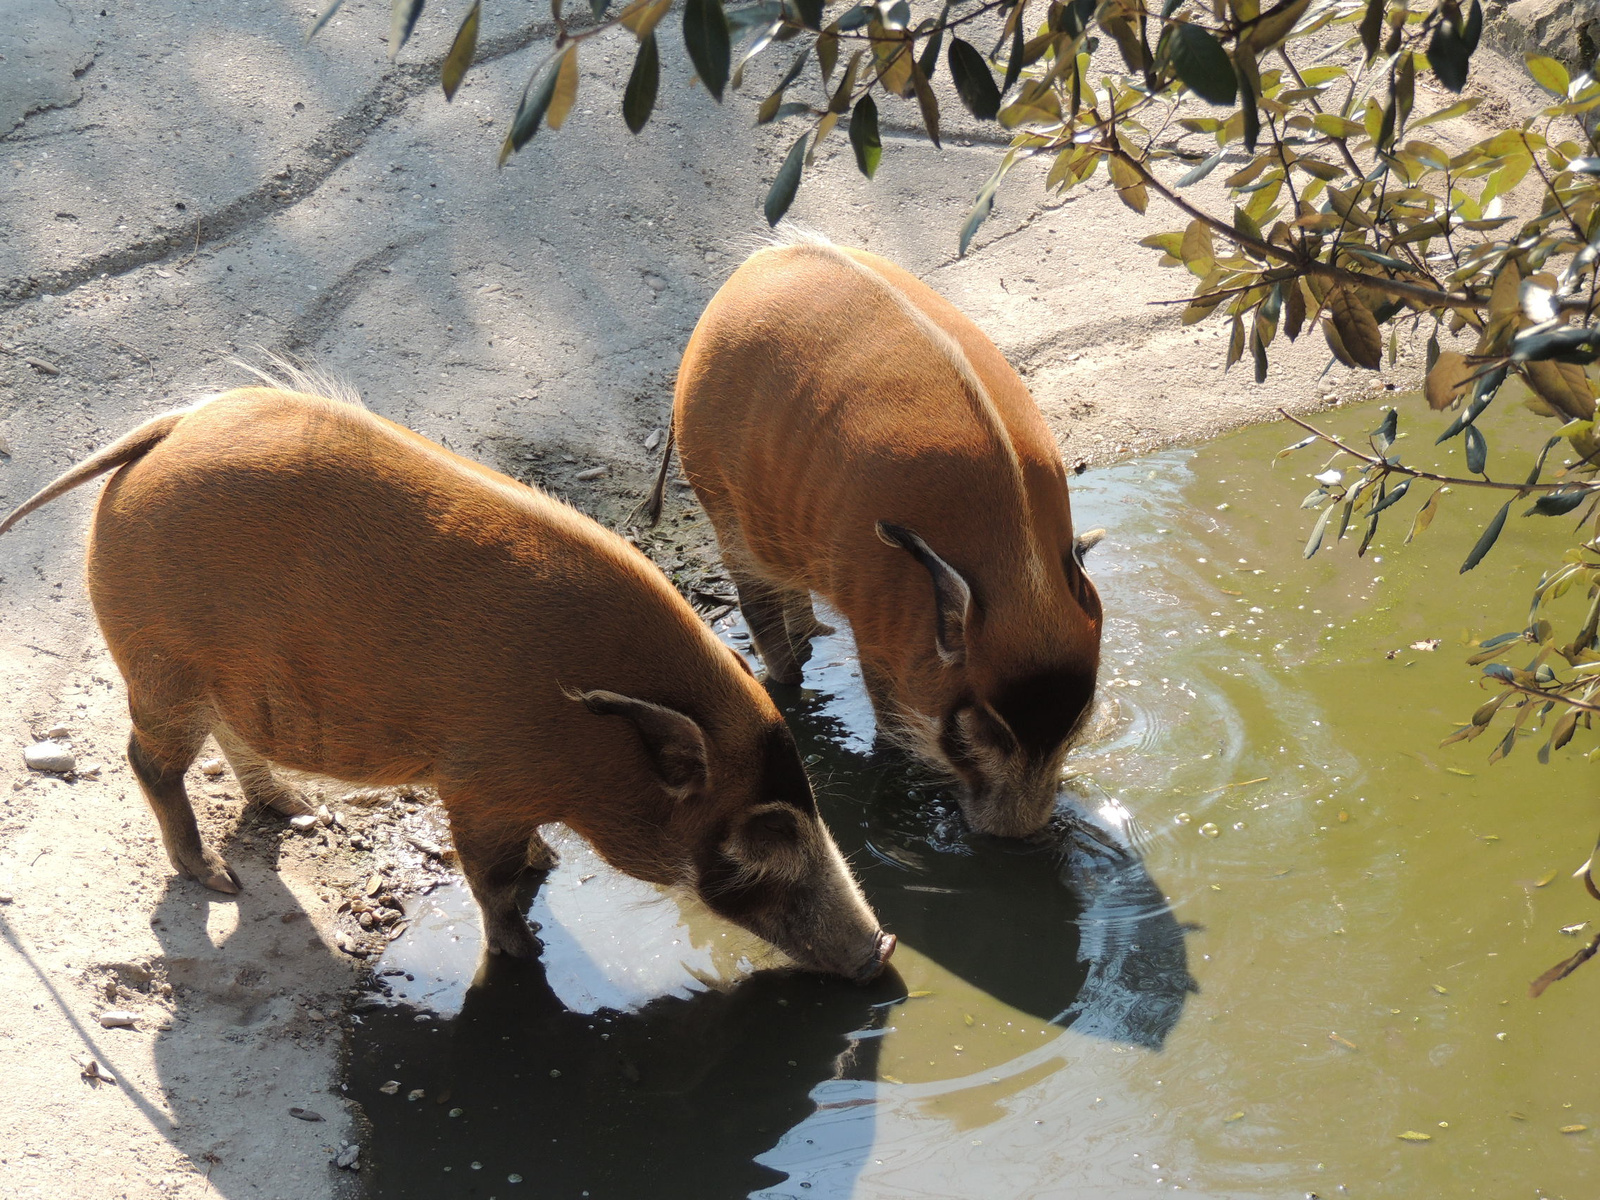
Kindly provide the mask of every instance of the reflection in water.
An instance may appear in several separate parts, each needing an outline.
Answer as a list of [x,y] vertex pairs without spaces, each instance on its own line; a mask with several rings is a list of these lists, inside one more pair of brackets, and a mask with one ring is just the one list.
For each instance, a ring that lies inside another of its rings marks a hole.
[[751,940],[685,901],[610,871],[571,835],[557,841],[564,858],[533,906],[546,950],[536,967],[490,962],[468,988],[479,939],[469,896],[458,886],[428,899],[383,964],[382,999],[366,1006],[349,1082],[372,1122],[370,1194],[387,1198],[452,1193],[466,1181],[538,1180],[540,1195],[635,1197],[847,1196],[877,1139],[875,1113],[884,1085],[961,1130],[1003,1119],[1008,1098],[1061,1068],[1060,1027],[1125,1044],[1159,1050],[1192,988],[1182,930],[1138,857],[1067,804],[1054,830],[1029,845],[971,836],[949,795],[917,778],[900,756],[870,750],[870,720],[845,633],[820,642],[806,687],[778,695],[818,789],[821,809],[885,925],[900,936],[897,970],[868,989],[788,971],[753,971]]
[[[1433,526],[1402,547],[1419,494],[1358,560],[1349,541],[1302,560],[1307,518],[1297,507],[1324,458],[1272,460],[1297,434],[1266,426],[1194,451],[1168,452],[1082,476],[1072,486],[1077,521],[1112,531],[1089,558],[1107,610],[1100,733],[1069,760],[1077,803],[1126,841],[1124,804],[1146,830],[1151,877],[1065,821],[1053,849],[976,841],[939,790],[872,750],[870,713],[844,640],[819,645],[801,689],[783,694],[829,819],[901,946],[894,959],[907,997],[897,1004],[799,975],[751,972],[749,940],[691,908],[601,870],[576,842],[534,905],[547,947],[542,967],[497,1001],[464,988],[477,954],[476,919],[460,890],[448,890],[390,951],[396,1006],[371,1014],[354,1047],[351,1091],[374,1120],[371,1189],[384,1195],[510,1197],[513,1172],[531,1197],[591,1195],[940,1200],[1134,1199],[1181,1187],[1187,1197],[1590,1196],[1600,1193],[1600,1052],[1592,1035],[1595,980],[1581,975],[1529,1002],[1526,983],[1576,946],[1562,930],[1594,918],[1574,869],[1594,822],[1594,778],[1577,743],[1538,765],[1533,740],[1491,767],[1484,742],[1439,749],[1439,739],[1475,705],[1466,636],[1518,627],[1537,566],[1560,559],[1568,529],[1519,516],[1478,571],[1456,573],[1495,503],[1454,490]],[[1332,431],[1357,438],[1382,418],[1370,409],[1330,415]],[[1417,466],[1454,468],[1407,441]]]

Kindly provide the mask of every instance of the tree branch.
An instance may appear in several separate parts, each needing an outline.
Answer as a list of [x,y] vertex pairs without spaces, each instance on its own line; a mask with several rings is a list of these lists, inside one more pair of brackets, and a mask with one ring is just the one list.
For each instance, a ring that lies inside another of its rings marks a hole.
[[1578,489],[1586,491],[1600,491],[1600,482],[1516,483],[1448,476],[1407,467],[1362,452],[1300,419],[1280,407],[1276,411],[1284,418],[1345,453],[1372,466],[1383,466],[1386,471],[1443,484],[1512,491],[1520,493],[1543,491],[1549,492]]
[[1100,146],[1101,151],[1114,156],[1132,167],[1146,184],[1173,205],[1231,241],[1254,252],[1257,256],[1293,266],[1304,273],[1348,286],[1370,288],[1399,298],[1408,299],[1430,308],[1480,307],[1484,302],[1470,293],[1453,293],[1383,277],[1353,272],[1313,259],[1305,259],[1291,251],[1242,233],[1232,226],[1206,213],[1184,200],[1153,176],[1145,166],[1118,146]]

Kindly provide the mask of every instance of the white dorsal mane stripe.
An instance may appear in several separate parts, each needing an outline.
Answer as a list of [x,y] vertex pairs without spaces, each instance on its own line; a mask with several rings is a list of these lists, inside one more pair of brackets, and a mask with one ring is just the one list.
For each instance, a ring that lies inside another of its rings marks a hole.
[[891,298],[899,310],[927,340],[939,350],[962,382],[977,416],[1002,448],[1014,473],[1020,493],[1022,489],[1021,467],[1008,430],[985,387],[960,344],[888,280],[835,245],[815,235],[803,235],[783,243],[790,248],[820,253],[855,272]]

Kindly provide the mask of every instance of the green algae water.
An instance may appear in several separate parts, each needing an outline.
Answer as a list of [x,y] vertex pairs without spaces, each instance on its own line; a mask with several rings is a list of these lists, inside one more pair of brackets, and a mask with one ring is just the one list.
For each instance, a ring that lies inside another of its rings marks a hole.
[[[1600,820],[1583,734],[1541,767],[1532,734],[1502,763],[1486,763],[1496,736],[1440,749],[1439,742],[1482,701],[1466,640],[1520,627],[1537,572],[1565,549],[1565,522],[1517,517],[1477,571],[1457,570],[1499,500],[1454,492],[1411,546],[1400,544],[1428,487],[1395,508],[1362,560],[1352,537],[1305,562],[1300,552],[1315,517],[1298,506],[1327,457],[1314,448],[1274,461],[1299,432],[1281,423],[1086,474],[1072,485],[1076,524],[1110,531],[1089,560],[1108,613],[1098,734],[1072,757],[1059,831],[1027,847],[973,838],[942,791],[872,745],[870,713],[844,632],[817,645],[802,688],[773,690],[802,743],[824,813],[886,925],[902,938],[893,975],[868,988],[767,968],[751,940],[673,897],[609,872],[576,838],[556,839],[565,859],[533,904],[546,950],[538,965],[478,964],[476,912],[460,887],[426,897],[387,957],[353,1038],[349,1090],[371,1121],[362,1184],[371,1197],[1139,1197],[1172,1191],[1207,1197],[1587,1197],[1600,1193],[1600,1056],[1593,1033],[1600,969],[1592,966],[1530,1001],[1527,983],[1582,944],[1561,930],[1600,916],[1572,876]],[[1433,463],[1431,422],[1406,408],[1398,450],[1419,466]],[[1328,415],[1328,429],[1356,438],[1382,418],[1372,407]]]

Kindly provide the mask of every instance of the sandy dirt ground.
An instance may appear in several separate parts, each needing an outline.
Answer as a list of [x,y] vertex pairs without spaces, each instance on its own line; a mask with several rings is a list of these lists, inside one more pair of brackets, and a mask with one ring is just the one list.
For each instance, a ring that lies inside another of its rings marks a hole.
[[[643,137],[631,138],[618,114],[633,42],[626,33],[586,49],[582,90],[569,123],[496,172],[492,162],[506,118],[549,29],[505,23],[539,6],[490,4],[479,65],[452,106],[438,93],[436,69],[459,14],[434,5],[397,66],[386,61],[387,4],[354,0],[312,46],[302,38],[316,5],[268,0],[219,5],[183,0],[9,0],[0,57],[0,509],[10,509],[81,456],[155,413],[249,378],[229,360],[270,350],[303,356],[349,380],[374,410],[617,523],[645,489],[679,354],[703,305],[764,231],[759,202],[796,128],[752,130],[754,104],[782,60],[754,69],[746,91],[719,108],[697,87],[673,37],[664,38],[662,102]],[[355,1186],[330,1160],[359,1137],[337,1071],[346,1002],[368,950],[401,925],[407,896],[446,871],[437,814],[419,797],[322,795],[339,821],[300,833],[245,810],[231,777],[192,774],[202,824],[244,879],[237,899],[174,878],[124,759],[124,689],[91,620],[80,564],[92,487],[38,512],[0,543],[0,1185],[0,1197],[218,1197],[312,1200]],[[1158,201],[1138,219],[1099,181],[1063,199],[1045,195],[1042,172],[1016,171],[967,260],[955,256],[956,228],[997,157],[993,133],[962,122],[949,94],[944,152],[910,135],[913,105],[885,112],[885,153],[876,183],[859,177],[843,136],[824,146],[791,214],[816,231],[891,256],[949,296],[986,330],[1030,382],[1070,462],[1096,463],[1267,418],[1278,404],[1301,411],[1415,382],[1415,355],[1381,378],[1331,368],[1319,337],[1277,353],[1266,385],[1224,367],[1221,327],[1178,324],[1187,277],[1157,271],[1137,237],[1183,224]],[[665,568],[709,609],[722,589],[701,522],[680,490],[663,531],[643,539]],[[66,777],[27,770],[22,750],[57,727],[78,768]],[[133,1013],[132,1027],[102,1028],[107,1010]],[[1529,103],[1513,89],[1487,111]],[[91,1058],[115,1084],[83,1078]]]

